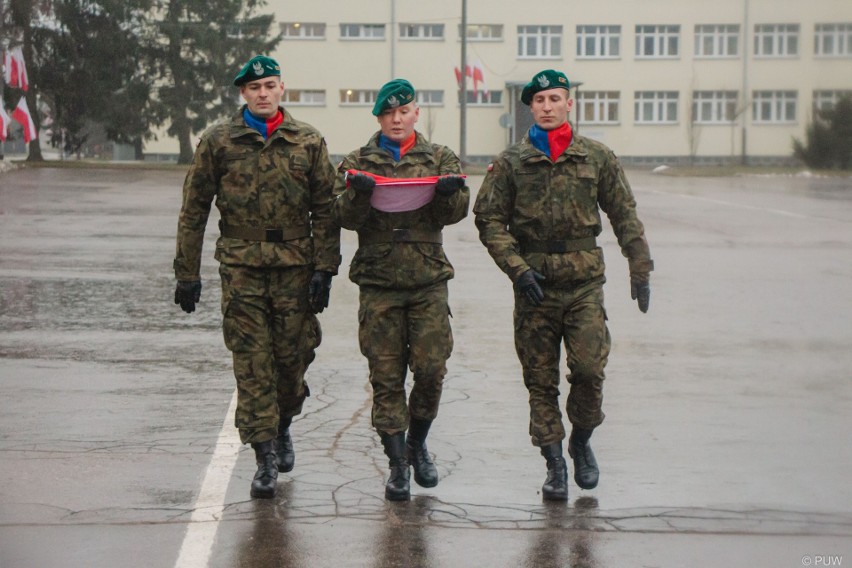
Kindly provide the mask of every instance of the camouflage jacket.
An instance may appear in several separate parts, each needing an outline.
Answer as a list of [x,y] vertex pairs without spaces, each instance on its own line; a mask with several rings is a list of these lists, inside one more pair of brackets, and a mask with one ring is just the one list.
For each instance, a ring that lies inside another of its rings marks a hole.
[[[353,190],[347,190],[343,174],[351,168],[387,177],[398,178],[410,178],[461,173],[459,160],[453,151],[445,146],[429,143],[419,132],[414,145],[397,163],[388,151],[378,147],[379,133],[375,133],[365,146],[347,155],[338,167],[332,218],[343,228],[357,231],[360,237],[368,238],[377,232],[398,229],[412,229],[439,232],[446,225],[457,223],[467,215],[470,201],[470,189],[466,186],[447,198],[436,194],[432,201],[419,209],[403,212],[384,212],[371,207],[369,197],[357,196]],[[442,245],[422,242],[387,242],[360,246],[351,263],[349,278],[358,285],[402,289],[417,288],[450,279],[454,274],[453,268],[445,254]]]
[[261,134],[244,123],[241,110],[237,115],[214,124],[201,137],[183,186],[183,202],[179,218],[174,269],[177,280],[198,280],[204,232],[214,197],[223,224],[230,226],[264,229],[281,229],[310,226],[310,235],[282,242],[268,242],[219,236],[214,257],[223,264],[259,267],[277,267],[313,264],[315,269],[336,273],[340,262],[340,230],[331,220],[332,191],[335,173],[328,156],[325,140],[312,126],[294,119],[287,111],[282,122],[265,142]]
[[555,162],[532,145],[528,137],[504,151],[490,165],[474,205],[475,220],[481,240],[497,264],[513,281],[531,267],[545,276],[544,286],[571,287],[581,282],[604,277],[603,253],[600,247],[561,253],[525,252],[521,245],[526,242],[543,241],[567,241],[600,235],[602,227],[599,209],[607,214],[623,254],[628,260],[631,273],[646,273],[653,269],[643,225],[637,217],[635,199],[615,154],[604,145],[576,134],[571,144]]

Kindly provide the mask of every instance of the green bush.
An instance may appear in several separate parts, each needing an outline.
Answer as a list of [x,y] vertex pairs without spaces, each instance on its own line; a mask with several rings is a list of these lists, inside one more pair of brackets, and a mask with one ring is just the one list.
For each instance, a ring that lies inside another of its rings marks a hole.
[[852,97],[847,96],[840,99],[834,107],[829,109],[817,110],[813,120],[806,130],[804,143],[798,139],[793,139],[793,150],[794,156],[804,162],[808,167],[816,169],[834,169],[849,170],[852,166]]

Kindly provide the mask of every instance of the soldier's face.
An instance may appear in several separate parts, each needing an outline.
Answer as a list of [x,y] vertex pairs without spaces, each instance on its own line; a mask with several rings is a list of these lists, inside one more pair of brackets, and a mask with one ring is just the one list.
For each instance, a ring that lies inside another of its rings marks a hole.
[[417,107],[415,102],[414,102],[392,109],[388,109],[380,114],[377,118],[382,134],[386,137],[396,142],[401,142],[409,138],[414,131],[415,125],[419,117],[419,107]]
[[531,111],[535,122],[539,127],[545,130],[553,130],[568,121],[568,114],[572,108],[573,102],[569,95],[569,91],[561,88],[557,88],[538,92],[534,95],[530,104]]
[[284,92],[284,86],[279,77],[275,76],[271,76],[246,83],[240,87],[240,91],[241,95],[247,104],[249,111],[257,117],[266,118],[271,118],[277,114],[280,102]]

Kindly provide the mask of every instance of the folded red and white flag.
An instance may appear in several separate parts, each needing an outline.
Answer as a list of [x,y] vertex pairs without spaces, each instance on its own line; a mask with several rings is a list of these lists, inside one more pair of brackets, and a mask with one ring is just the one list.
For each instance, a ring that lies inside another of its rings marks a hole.
[[374,179],[376,184],[371,197],[371,206],[381,211],[388,212],[401,212],[415,210],[431,202],[434,197],[435,185],[441,176],[433,176],[413,178],[392,178],[376,175],[369,172],[351,169],[346,172],[348,185],[348,177],[357,174],[364,174]]

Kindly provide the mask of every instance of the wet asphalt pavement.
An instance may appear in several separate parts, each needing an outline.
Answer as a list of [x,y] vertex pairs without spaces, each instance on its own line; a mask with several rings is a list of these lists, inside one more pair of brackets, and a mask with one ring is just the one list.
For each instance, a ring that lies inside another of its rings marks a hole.
[[412,485],[411,503],[386,503],[382,494],[387,461],[369,424],[370,396],[366,365],[357,347],[357,288],[345,278],[356,240],[344,231],[342,275],[334,279],[331,306],[321,316],[324,339],[307,377],[313,394],[292,429],[296,450],[296,470],[280,476],[275,500],[252,501],[247,490],[255,468],[251,448],[238,446],[228,409],[234,390],[230,356],[222,343],[213,215],[205,244],[202,299],[198,311],[188,316],[172,303],[174,238],[183,173],[176,170],[20,169],[0,175],[0,568],[83,567],[469,567],[778,567],[852,565],[852,206],[852,179],[783,177],[674,178],[629,171],[656,264],[649,313],[642,315],[630,299],[627,269],[608,224],[601,239],[608,262],[607,306],[613,342],[603,405],[608,418],[592,439],[602,471],[599,488],[584,492],[572,484],[568,504],[543,504],[544,461],[529,443],[527,399],[513,347],[510,285],[479,243],[471,217],[446,231],[446,250],[458,273],[449,286],[456,344],[438,417],[428,440],[442,479],[433,490]]

